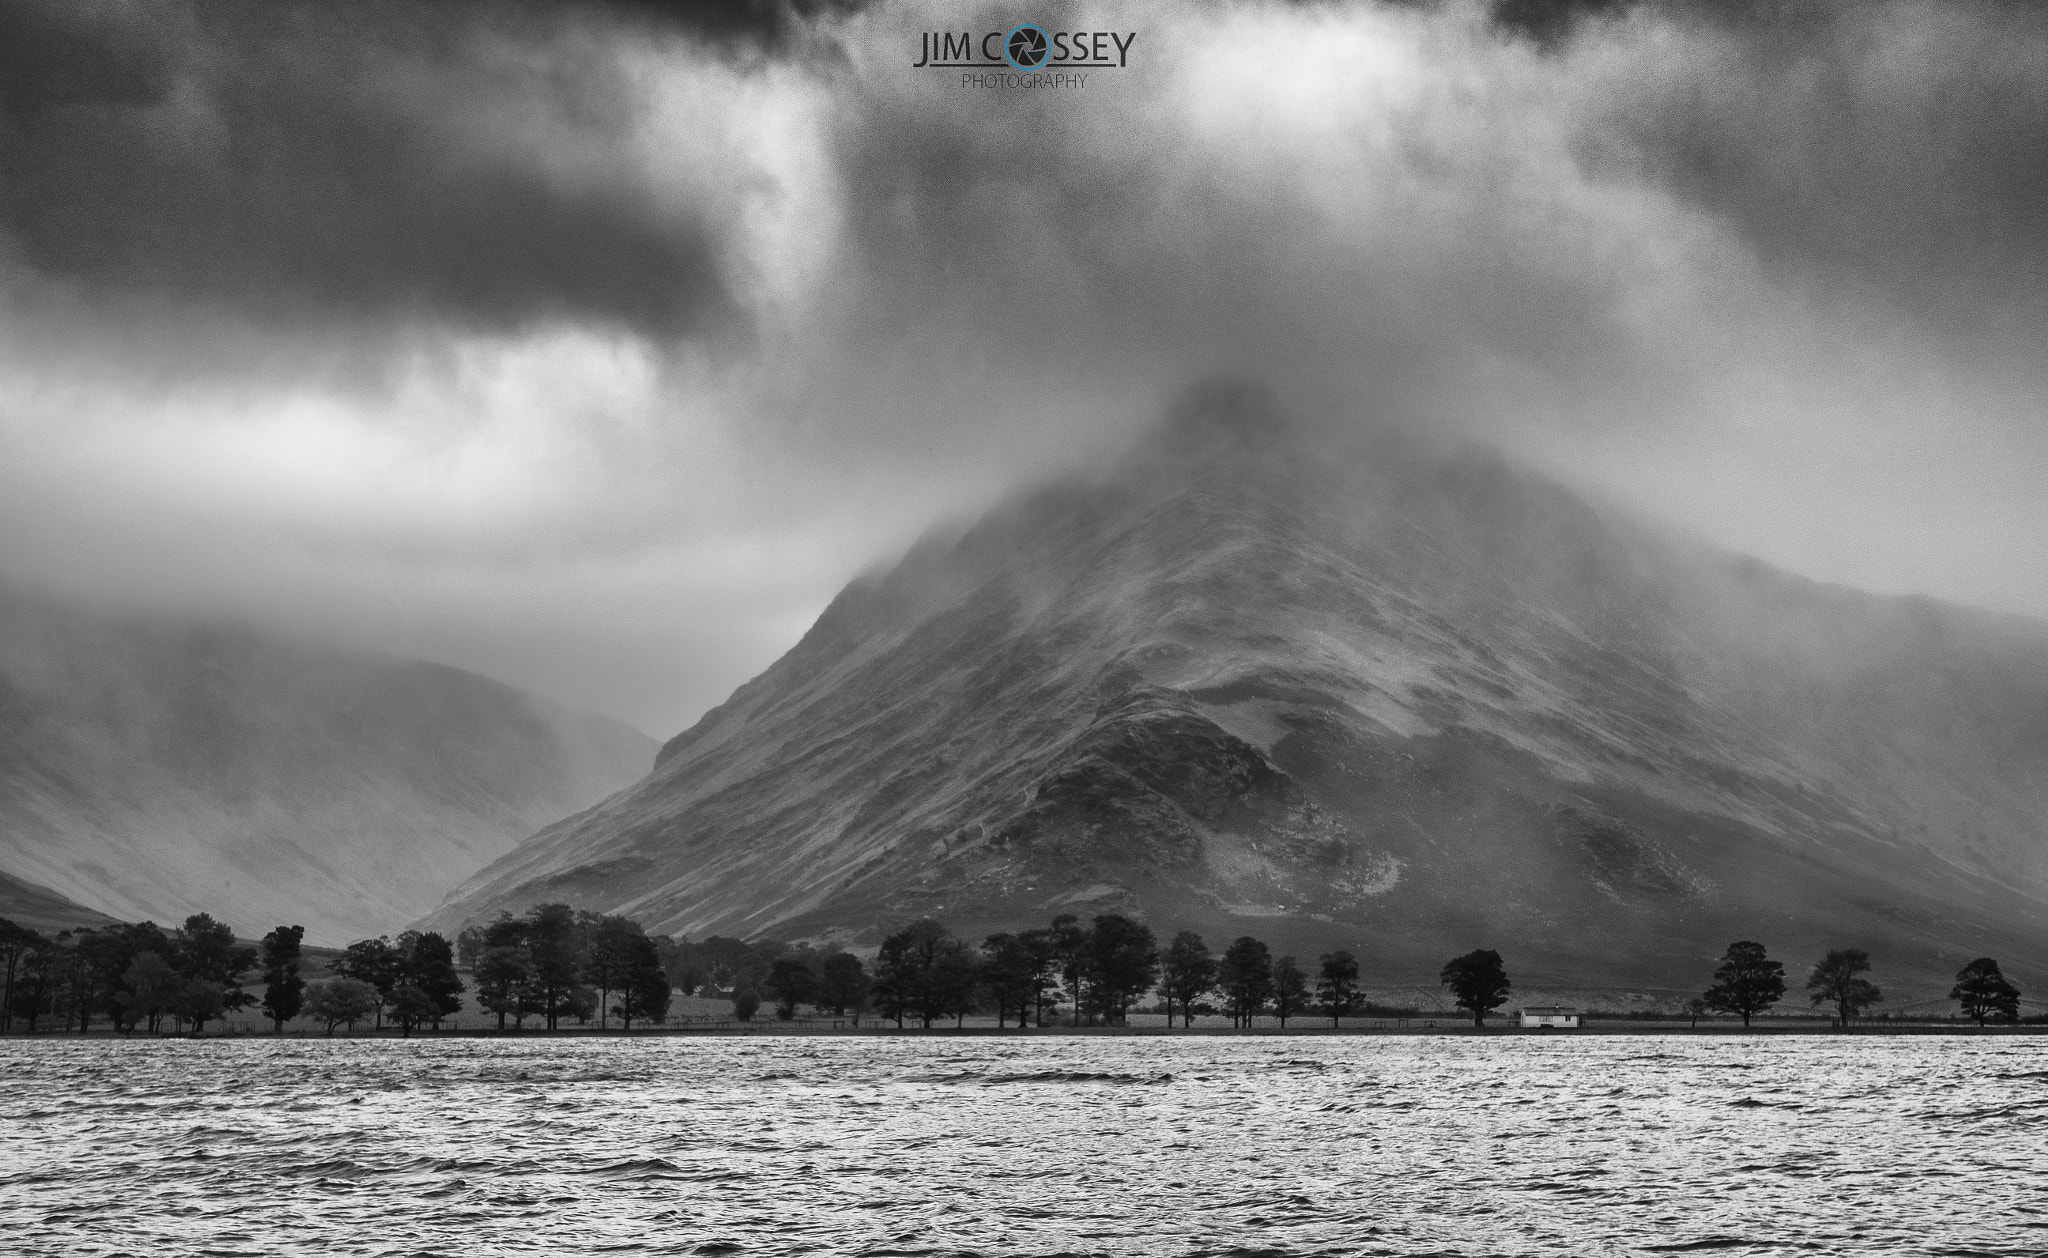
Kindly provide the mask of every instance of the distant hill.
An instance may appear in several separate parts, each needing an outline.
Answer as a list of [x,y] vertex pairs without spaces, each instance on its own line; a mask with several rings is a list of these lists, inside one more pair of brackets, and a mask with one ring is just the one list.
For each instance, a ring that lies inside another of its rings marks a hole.
[[38,931],[50,933],[78,927],[108,925],[116,919],[79,904],[45,887],[0,872],[0,917]]
[[397,928],[433,907],[451,887],[548,821],[589,806],[646,773],[655,742],[618,722],[578,712],[455,668],[347,653],[239,628],[97,612],[0,585],[0,873],[0,900],[62,915],[51,895],[121,918],[172,922],[204,909],[253,937],[278,924],[303,923],[314,940],[333,943]]
[[1291,952],[1355,947],[1380,969],[1426,976],[1455,951],[1496,946],[1523,975],[1557,984],[1695,983],[1731,939],[1757,937],[1797,968],[1828,947],[1868,947],[1886,973],[1935,980],[1982,952],[2040,978],[2048,961],[2048,627],[2029,620],[1821,585],[1594,508],[1558,485],[1482,451],[1435,455],[1393,440],[1340,449],[1292,430],[1256,393],[1218,389],[1194,400],[1119,467],[1017,499],[963,534],[933,536],[888,572],[850,584],[789,653],[664,748],[655,771],[633,789],[543,831],[474,877],[428,920],[445,926],[548,898],[637,915],[661,930],[873,941],[878,929],[930,912],[968,933],[1114,909],[1223,941],[1250,931]]

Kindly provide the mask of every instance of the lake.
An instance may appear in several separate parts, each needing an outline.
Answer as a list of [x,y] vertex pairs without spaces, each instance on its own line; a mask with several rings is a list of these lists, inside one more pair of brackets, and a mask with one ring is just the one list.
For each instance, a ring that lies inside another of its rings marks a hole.
[[1393,1037],[786,1037],[136,1041],[0,1040],[0,1250],[27,1255],[536,1255],[540,1254],[1423,1255],[1833,1252],[1996,1255],[2048,1253],[2048,1038],[1921,1036],[1691,1036]]

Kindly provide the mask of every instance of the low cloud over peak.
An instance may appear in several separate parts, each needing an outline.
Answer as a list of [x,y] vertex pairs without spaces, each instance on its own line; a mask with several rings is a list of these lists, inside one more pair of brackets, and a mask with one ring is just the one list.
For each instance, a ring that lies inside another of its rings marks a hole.
[[[2033,153],[2048,139],[2048,19],[2030,5],[1909,0],[1811,5],[1658,3],[952,5],[784,2],[669,6],[13,5],[0,19],[0,573],[277,618],[535,683],[663,730],[678,727],[789,643],[840,582],[930,523],[1130,440],[1199,378],[1256,379],[1313,424],[1393,424],[1485,442],[1814,575],[2048,613],[2048,592],[2022,558],[2048,542],[2031,472],[2048,462],[2040,415],[2045,192]],[[1065,92],[979,88],[915,63],[921,32],[1022,22],[1138,33],[1128,64]]]

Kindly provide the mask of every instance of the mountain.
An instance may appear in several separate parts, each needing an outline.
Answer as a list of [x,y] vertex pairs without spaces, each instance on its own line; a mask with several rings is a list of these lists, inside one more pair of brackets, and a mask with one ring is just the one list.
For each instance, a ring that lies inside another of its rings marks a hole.
[[2048,625],[1918,599],[1880,597],[1807,581],[1594,506],[1486,451],[1438,452],[1390,438],[1339,443],[1289,427],[1255,391],[1222,389],[1200,394],[1117,468],[1021,497],[963,533],[929,537],[890,571],[851,583],[787,655],[663,748],[654,772],[633,788],[541,832],[469,880],[430,920],[443,926],[552,898],[637,916],[662,930],[873,941],[880,929],[929,912],[971,935],[1071,912],[1135,912],[1164,932],[1194,927],[1216,944],[1248,932],[1305,955],[1340,945],[1428,983],[1444,957],[1484,945],[1548,982],[1695,985],[1731,939],[1757,937],[1798,966],[1824,947],[1869,947],[1892,973],[1936,977],[1987,951],[2034,975],[2048,950]]
[[81,905],[50,889],[0,871],[0,917],[35,930],[52,933],[81,926],[94,927],[112,924],[116,919]]
[[654,741],[620,723],[577,712],[454,668],[345,653],[239,628],[105,613],[0,585],[0,889],[0,914],[69,924],[64,899],[124,919],[174,921],[204,909],[254,936],[277,924],[304,924],[311,939],[330,944],[394,929],[430,910],[450,888],[542,825],[636,781],[653,761]]

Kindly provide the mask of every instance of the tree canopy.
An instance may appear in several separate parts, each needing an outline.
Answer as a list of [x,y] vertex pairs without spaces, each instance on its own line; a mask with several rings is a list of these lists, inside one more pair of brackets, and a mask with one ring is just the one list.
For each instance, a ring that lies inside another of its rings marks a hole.
[[1194,1003],[1212,990],[1218,981],[1218,964],[1202,937],[1193,931],[1181,931],[1174,938],[1163,956],[1161,988],[1166,1001],[1168,1026],[1172,1025],[1174,1004],[1179,1003],[1183,1025],[1191,1027]]
[[1740,1015],[1746,1028],[1753,1016],[1774,1006],[1785,992],[1783,964],[1769,958],[1763,945],[1752,941],[1738,941],[1730,945],[1713,976],[1715,982],[1701,997],[1709,1008]]
[[2004,1022],[2017,1022],[2021,992],[2002,975],[1998,961],[1988,957],[1980,957],[1969,962],[1957,972],[1955,984],[1948,995],[1960,1003],[1964,1016],[1974,1018],[1981,1027],[1991,1018]]
[[1320,955],[1316,995],[1324,1010],[1331,1018],[1333,1027],[1341,1026],[1341,1018],[1353,1012],[1358,1002],[1359,965],[1350,951],[1338,950]]
[[1273,971],[1270,950],[1265,943],[1251,936],[1240,936],[1226,950],[1219,965],[1216,985],[1225,998],[1234,1026],[1248,1026],[1253,1018],[1263,1010],[1273,991]]
[[1835,1008],[1838,1025],[1846,1029],[1852,1019],[1864,1009],[1882,1000],[1881,990],[1860,975],[1872,969],[1869,954],[1863,949],[1831,950],[1814,968],[1807,982],[1807,988],[1813,1005],[1833,1004]]
[[1483,1026],[1486,1014],[1502,1005],[1510,994],[1511,986],[1500,954],[1493,950],[1476,950],[1446,962],[1440,974],[1440,982],[1451,990],[1457,1006],[1472,1013],[1475,1026]]

